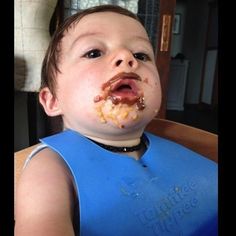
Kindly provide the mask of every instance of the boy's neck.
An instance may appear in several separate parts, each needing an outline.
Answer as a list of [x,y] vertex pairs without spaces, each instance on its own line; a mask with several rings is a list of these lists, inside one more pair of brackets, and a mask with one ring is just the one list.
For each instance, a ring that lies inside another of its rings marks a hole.
[[85,136],[88,137],[90,139],[95,141],[96,142],[116,147],[120,147],[125,146],[130,147],[138,145],[140,142],[140,138],[137,138],[125,140],[111,140],[103,139],[98,137],[90,136]]
[[[109,140],[96,137],[89,136],[85,136],[88,138],[96,142],[107,145],[115,147],[131,147],[135,146],[139,144],[141,140],[140,138],[137,138],[125,140]],[[147,149],[143,146],[140,150],[129,152],[119,152],[117,153],[127,155],[131,157],[132,157],[137,160],[139,160],[145,151]]]

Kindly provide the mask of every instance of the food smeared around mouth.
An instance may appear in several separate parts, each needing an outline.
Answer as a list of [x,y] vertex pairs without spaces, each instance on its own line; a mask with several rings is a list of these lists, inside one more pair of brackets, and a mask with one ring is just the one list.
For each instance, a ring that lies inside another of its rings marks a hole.
[[114,105],[120,104],[121,103],[126,104],[131,106],[136,103],[138,111],[139,110],[143,110],[145,107],[143,93],[138,89],[137,85],[137,81],[141,81],[141,79],[137,74],[133,73],[121,73],[115,76],[107,82],[102,85],[102,94],[94,97],[94,101],[95,103],[104,100],[104,101],[110,99]]
[[124,128],[125,127],[123,123],[126,121],[136,121],[139,117],[138,111],[145,110],[145,103],[143,93],[138,87],[137,84],[141,79],[137,74],[133,73],[120,73],[112,78],[107,82],[102,85],[102,89],[101,94],[94,97],[94,103],[97,103],[96,109],[101,123],[107,123],[107,121],[110,121],[120,128]]

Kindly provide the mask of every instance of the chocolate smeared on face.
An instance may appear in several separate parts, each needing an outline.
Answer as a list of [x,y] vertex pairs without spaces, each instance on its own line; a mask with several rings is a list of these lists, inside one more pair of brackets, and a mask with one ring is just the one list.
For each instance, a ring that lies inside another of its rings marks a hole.
[[145,105],[144,101],[144,97],[140,97],[138,100],[136,106],[137,104],[137,109],[140,110],[144,110],[146,106]]
[[146,78],[142,81],[147,84],[149,83],[148,78]]
[[137,88],[136,81],[141,81],[141,80],[140,76],[134,73],[128,73],[122,72],[113,77],[108,81],[102,85],[102,89],[103,93],[102,95],[98,95],[94,97],[94,103],[102,101],[100,100],[105,100],[110,99],[114,105],[116,105],[120,103],[126,104],[131,106],[136,103],[137,103],[137,108],[138,110],[142,110],[145,108],[144,101],[143,93]]
[[96,103],[101,101],[102,99],[103,101],[103,97],[99,95],[98,95],[94,97],[94,102]]

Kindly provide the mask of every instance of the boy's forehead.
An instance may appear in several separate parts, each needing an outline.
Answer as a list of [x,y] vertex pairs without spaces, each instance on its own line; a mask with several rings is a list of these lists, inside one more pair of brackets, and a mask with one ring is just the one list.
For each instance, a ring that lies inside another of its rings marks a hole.
[[102,40],[110,41],[115,39],[119,41],[119,40],[123,40],[127,42],[131,42],[135,41],[137,43],[141,41],[147,43],[152,49],[152,46],[147,33],[145,29],[140,22],[135,19],[128,16],[117,13],[111,12],[101,12],[97,13],[93,13],[85,16],[81,18],[78,22],[72,23],[71,27],[66,32],[61,42],[61,48],[63,52],[73,50],[74,46],[78,45],[82,41],[87,42],[88,37],[98,37]]
[[135,19],[131,17],[120,13],[107,11],[108,12],[96,12],[83,16],[79,22],[79,23],[83,23],[81,22],[86,21],[86,23],[95,21],[99,24],[101,24],[107,22],[111,23],[112,24],[119,22],[130,21],[134,23],[139,25],[139,22]]
[[139,22],[135,19],[125,15],[114,12],[100,12],[96,13],[93,13],[85,16],[73,25],[70,30],[69,34],[73,34],[77,35],[86,33],[93,34],[101,32],[99,33],[108,33],[113,31],[120,32],[124,34],[130,34],[134,33],[141,36],[148,38],[147,33],[145,29],[140,22]]

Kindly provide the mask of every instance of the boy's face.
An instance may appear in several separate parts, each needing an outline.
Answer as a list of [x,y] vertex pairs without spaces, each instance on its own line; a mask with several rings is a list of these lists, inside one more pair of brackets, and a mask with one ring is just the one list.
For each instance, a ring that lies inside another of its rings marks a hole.
[[123,15],[111,12],[105,12],[101,13],[94,13],[84,17],[66,32],[61,44],[62,50],[59,67],[61,72],[57,76],[57,84],[56,91],[57,99],[56,103],[64,122],[65,127],[73,129],[78,131],[85,135],[96,136],[102,136],[108,138],[112,135],[139,135],[145,126],[157,113],[160,107],[161,95],[161,91],[158,73],[155,64],[155,60],[152,47],[150,43],[146,32],[142,25],[134,19]]

